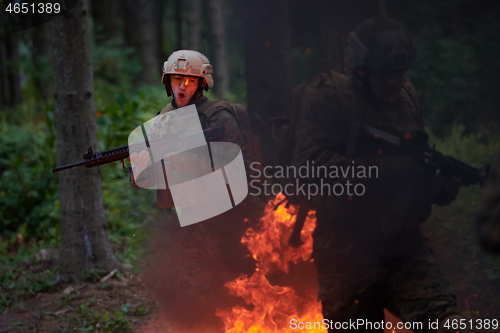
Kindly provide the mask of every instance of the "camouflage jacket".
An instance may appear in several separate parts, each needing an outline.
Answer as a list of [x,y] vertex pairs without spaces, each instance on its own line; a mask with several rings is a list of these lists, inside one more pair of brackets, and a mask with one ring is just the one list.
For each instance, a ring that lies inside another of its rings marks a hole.
[[[211,101],[202,96],[195,104],[198,112],[204,129],[222,125],[224,128],[224,141],[233,143],[240,147],[246,167],[250,163],[247,157],[245,140],[240,129],[237,121],[232,113],[231,105],[227,100]],[[160,138],[166,135],[170,135],[173,127],[167,124],[168,112],[176,108],[170,102],[161,110],[151,123],[148,133],[150,139]],[[188,161],[184,158],[178,157],[174,155],[168,159],[169,161],[167,168],[177,169],[176,174],[183,173],[188,173],[205,174],[210,172],[209,167],[206,163],[199,163],[193,160]],[[133,187],[150,188],[155,188],[157,171],[149,169],[142,172],[137,180],[131,175],[130,182]],[[169,193],[166,196],[165,192],[159,191],[159,197],[164,196],[165,198],[158,198],[157,206],[164,209],[171,207],[172,203]],[[205,116],[207,110],[211,113]],[[167,202],[162,205],[161,202]]]
[[[402,138],[423,137],[425,122],[423,112],[414,89],[410,81],[406,78],[399,99],[390,104],[380,104],[374,101],[370,93],[366,90],[358,79],[333,72],[335,84],[319,87],[314,95],[310,98],[309,109],[301,114],[296,136],[297,140],[293,158],[294,165],[298,167],[308,165],[310,169],[325,165],[329,174],[325,179],[305,179],[307,183],[315,182],[320,185],[327,183],[331,186],[338,184],[336,193],[340,193],[340,184],[345,189],[342,195],[326,194],[315,197],[318,217],[317,233],[346,232],[346,233],[387,234],[397,233],[403,230],[415,228],[431,214],[430,194],[432,178],[414,159],[407,156],[386,154],[375,146],[369,151],[351,158],[346,154],[351,124],[355,121],[359,121]],[[358,187],[358,193],[365,189],[363,195],[348,195],[346,188],[348,180],[351,185],[351,194],[355,184],[363,184]],[[340,171],[338,177],[329,175],[331,170],[347,170],[347,167],[354,168],[343,177]],[[371,166],[373,173],[359,173],[363,168],[366,172]]]
[[[200,120],[202,124],[203,129],[215,127],[221,125],[224,127],[225,137],[224,141],[234,143],[239,146],[242,152],[245,163],[248,166],[251,162],[247,159],[245,139],[231,108],[230,102],[226,100],[210,101],[205,97],[201,96],[195,104],[199,114],[203,114],[210,109],[210,114],[204,117],[200,116]],[[172,103],[168,103],[160,112],[159,115],[151,125],[150,134],[152,138],[161,137],[166,128],[164,115],[175,108]],[[215,106],[216,112],[212,111]]]
[[[310,170],[315,167],[315,178],[304,179],[306,187],[314,184],[321,190],[314,199],[317,221],[314,233],[313,254],[319,285],[318,295],[321,300],[338,299],[340,290],[361,290],[376,281],[380,262],[409,257],[421,247],[424,241],[419,226],[431,213],[430,196],[433,176],[411,157],[383,151],[376,144],[352,156],[347,155],[351,124],[356,120],[403,138],[424,137],[424,116],[412,84],[406,79],[399,98],[390,104],[383,105],[375,102],[358,79],[333,72],[333,84],[321,85],[310,98],[309,107],[301,113],[296,135],[296,144],[293,156],[294,167],[306,166]],[[318,177],[318,166],[326,167],[328,175]],[[354,190],[361,183],[364,187],[364,192],[358,196]],[[328,186],[337,186],[337,191],[326,193]],[[348,181],[351,185],[351,195],[348,195]],[[376,166],[372,173],[365,171]],[[340,169],[339,175],[331,172]]]

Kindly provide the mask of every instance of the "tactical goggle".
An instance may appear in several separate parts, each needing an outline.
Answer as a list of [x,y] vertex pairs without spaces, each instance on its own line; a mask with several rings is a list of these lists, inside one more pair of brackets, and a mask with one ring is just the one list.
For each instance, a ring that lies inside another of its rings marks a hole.
[[198,84],[198,78],[194,76],[186,76],[174,75],[170,75],[170,80],[168,80],[167,74],[163,74],[162,79],[162,84],[166,84],[169,81],[175,85],[180,86],[181,86],[183,82],[185,86],[194,85],[194,84]]

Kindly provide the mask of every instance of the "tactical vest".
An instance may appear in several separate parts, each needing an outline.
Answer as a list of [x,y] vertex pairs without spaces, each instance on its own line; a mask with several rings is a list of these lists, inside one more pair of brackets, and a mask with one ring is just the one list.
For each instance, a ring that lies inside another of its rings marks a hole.
[[[250,121],[246,109],[240,104],[233,104],[226,100],[221,100],[209,101],[208,99],[204,98],[200,103],[196,105],[202,129],[206,129],[206,122],[218,113],[222,111],[227,111],[234,117],[241,131],[246,148],[243,152],[245,159],[251,163],[257,162],[257,169],[262,169],[263,165],[259,139],[256,135],[253,134]],[[173,207],[173,200],[169,189],[157,190],[157,201],[156,206],[161,209],[168,209]],[[156,114],[159,115],[174,110],[173,104],[169,103],[160,111]],[[249,165],[246,165],[247,173],[248,177],[250,174]]]
[[[343,74],[331,70],[331,71],[318,74],[314,76],[306,82],[298,85],[292,90],[292,101],[289,115],[290,119],[289,123],[283,132],[283,135],[279,142],[280,148],[279,165],[286,166],[292,165],[292,156],[296,143],[296,139],[300,118],[302,113],[307,111],[311,103],[312,96],[321,88],[330,87],[334,89],[338,94],[342,110],[351,113],[351,122],[363,119],[363,107],[360,103],[351,78]],[[416,111],[411,114],[417,124],[423,119],[423,114],[420,102],[415,89],[409,80],[405,80],[403,86],[403,90],[413,105],[409,107]]]
[[[334,71],[330,71],[316,75],[307,81],[295,87],[292,92],[292,100],[289,117],[289,123],[284,127],[282,136],[278,143],[280,147],[279,165],[285,168],[289,166],[293,165],[293,155],[297,143],[298,131],[300,131],[300,122],[301,114],[309,111],[312,97],[322,88],[329,88],[337,94],[339,102],[339,106],[343,112],[348,113],[348,117],[351,124],[356,121],[363,121],[365,111],[367,105],[362,105],[361,87],[356,87],[357,82],[345,75]],[[296,195],[287,198],[288,202],[294,204],[299,205],[298,216],[289,242],[291,246],[298,246],[302,243],[300,239],[300,233],[307,213],[314,205],[305,198]],[[420,104],[415,90],[409,80],[405,80],[403,87],[404,94],[411,105],[406,105],[414,124],[418,124],[422,123],[423,116]],[[284,187],[288,184],[293,184],[295,179],[280,178],[282,179],[277,179]]]
[[[235,119],[242,134],[246,148],[242,153],[244,154],[245,160],[251,163],[257,162],[256,164],[258,169],[262,168],[263,164],[262,156],[260,148],[260,142],[259,137],[253,134],[251,123],[246,109],[240,104],[233,104],[226,99],[222,100],[209,101],[208,99],[204,98],[201,102],[196,105],[202,129],[206,129],[206,122],[218,113],[222,111],[228,111]],[[171,111],[174,109],[171,103],[168,103],[162,110],[158,112],[158,115]],[[247,164],[247,173],[249,168]]]

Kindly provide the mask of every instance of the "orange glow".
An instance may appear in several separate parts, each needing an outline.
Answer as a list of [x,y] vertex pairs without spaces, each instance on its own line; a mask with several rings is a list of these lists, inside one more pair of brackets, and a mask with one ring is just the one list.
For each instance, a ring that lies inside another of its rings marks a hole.
[[300,298],[292,287],[271,285],[266,276],[271,273],[282,272],[289,273],[290,263],[297,263],[301,261],[309,261],[312,253],[312,235],[316,222],[315,211],[310,211],[305,221],[301,234],[301,238],[304,244],[298,248],[293,248],[288,245],[288,241],[291,235],[297,212],[297,207],[291,205],[288,209],[283,202],[276,210],[274,206],[285,198],[281,193],[274,200],[270,200],[265,209],[260,225],[256,228],[247,230],[241,242],[247,246],[252,256],[257,262],[255,271],[251,277],[243,275],[225,285],[233,295],[243,298],[248,305],[248,309],[238,306],[227,310],[217,309],[217,315],[221,317],[224,323],[226,333],[297,333],[301,332],[316,333],[327,333],[325,329],[300,329],[291,327],[290,320],[306,323],[320,323],[323,319],[321,312],[321,304],[315,300],[314,295],[307,299]]

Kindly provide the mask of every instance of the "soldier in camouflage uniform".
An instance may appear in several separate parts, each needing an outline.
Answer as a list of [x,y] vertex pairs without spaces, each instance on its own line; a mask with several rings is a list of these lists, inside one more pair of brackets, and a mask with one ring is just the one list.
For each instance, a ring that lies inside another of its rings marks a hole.
[[[445,179],[414,158],[385,152],[374,146],[351,157],[346,153],[351,125],[356,120],[406,139],[426,143],[427,137],[424,130],[425,120],[415,89],[404,74],[414,59],[416,52],[413,38],[400,23],[383,16],[373,18],[365,22],[349,35],[347,52],[352,71],[348,76],[331,71],[328,85],[320,85],[310,101],[310,108],[301,114],[300,126],[297,131],[297,144],[294,154],[294,164],[298,167],[313,162],[315,166],[377,166],[379,177],[353,179],[350,171],[346,178],[329,179],[330,183],[363,183],[367,191],[361,196],[327,195],[314,198],[317,209],[317,224],[314,234],[314,261],[318,274],[319,298],[322,302],[324,317],[335,322],[363,319],[373,322],[383,321],[383,308],[386,308],[406,322],[423,322],[423,332],[427,331],[428,320],[464,318],[456,310],[456,299],[447,280],[438,266],[419,225],[430,216],[432,203],[449,204],[456,196],[459,185],[455,179]],[[446,332],[442,326],[439,332]]]
[[[251,274],[255,268],[254,261],[240,241],[245,230],[252,225],[246,221],[256,220],[263,208],[247,198],[234,208],[213,218],[181,228],[176,215],[172,210],[168,210],[160,228],[156,233],[152,253],[154,257],[146,269],[145,280],[151,291],[151,296],[159,302],[162,315],[175,330],[181,332],[223,332],[222,321],[216,315],[216,309],[236,305],[239,299],[228,294],[223,284],[236,278],[241,274]],[[233,112],[232,104],[226,100],[210,101],[203,95],[203,91],[213,87],[212,68],[207,57],[197,51],[181,50],[173,53],[164,64],[162,81],[169,97],[173,95],[173,100],[159,112],[150,129],[150,138],[157,138],[176,130],[169,122],[169,111],[192,104],[196,105],[201,124],[203,129],[221,125],[225,128],[225,141],[234,143],[240,147],[246,164],[247,162],[245,139]],[[174,154],[165,166],[181,172],[191,172],[202,167],[194,160],[178,159]],[[173,203],[168,190],[159,190],[157,206],[164,209],[172,207]],[[140,168],[141,158],[148,159],[147,152],[142,152],[143,156],[134,157],[134,164]],[[147,188],[147,184],[139,184]]]
[[488,251],[495,254],[500,254],[500,157],[491,170],[490,176],[485,187],[480,203],[479,208],[478,224],[480,240],[484,248]]
[[[212,68],[207,57],[197,51],[189,50],[180,50],[173,53],[164,64],[162,80],[168,96],[174,96],[172,102],[167,104],[158,114],[151,126],[149,134],[150,140],[174,133],[167,133],[177,129],[169,123],[169,116],[168,112],[188,105],[195,104],[203,130],[221,125],[224,127],[225,141],[234,143],[240,147],[246,166],[250,164],[245,141],[236,119],[232,105],[228,100],[222,100],[210,101],[203,95],[203,91],[213,87]],[[144,150],[138,157],[132,156],[135,165],[141,169],[145,169],[150,155]],[[166,167],[171,168],[183,169],[187,166],[174,156]],[[158,206],[164,209],[169,208],[174,204],[164,195],[166,202],[158,202]],[[151,177],[146,173],[144,177],[144,181],[141,186],[148,189],[147,182]],[[144,168],[140,168],[143,164]]]

